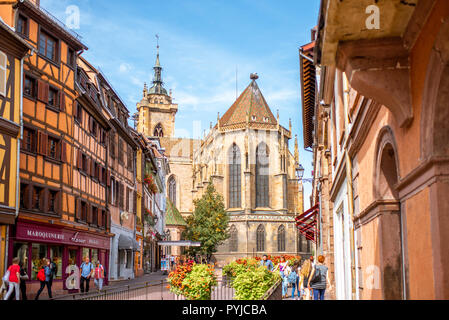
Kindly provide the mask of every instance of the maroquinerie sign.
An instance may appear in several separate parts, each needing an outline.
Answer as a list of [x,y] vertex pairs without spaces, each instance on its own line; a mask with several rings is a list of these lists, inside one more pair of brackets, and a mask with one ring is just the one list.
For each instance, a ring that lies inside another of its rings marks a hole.
[[109,249],[110,245],[109,238],[97,236],[86,233],[65,229],[53,228],[45,226],[41,226],[18,222],[17,229],[16,238],[22,240],[40,241],[61,244],[75,245],[105,249]]

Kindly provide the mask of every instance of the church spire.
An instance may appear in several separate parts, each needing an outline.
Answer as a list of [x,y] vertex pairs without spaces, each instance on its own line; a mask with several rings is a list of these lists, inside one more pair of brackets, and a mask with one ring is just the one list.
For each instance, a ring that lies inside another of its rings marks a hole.
[[156,35],[157,41],[157,53],[156,62],[154,68],[153,86],[149,89],[149,94],[162,94],[167,95],[167,91],[166,90],[163,86],[162,75],[162,68],[160,64],[159,53],[159,37],[160,36]]

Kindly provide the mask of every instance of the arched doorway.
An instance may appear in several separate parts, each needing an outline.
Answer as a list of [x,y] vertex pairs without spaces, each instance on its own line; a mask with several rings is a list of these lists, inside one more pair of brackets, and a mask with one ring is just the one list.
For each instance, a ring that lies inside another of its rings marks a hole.
[[379,204],[379,236],[380,270],[382,286],[382,295],[384,300],[399,300],[404,298],[403,281],[403,251],[401,213],[399,195],[397,189],[397,185],[399,181],[399,175],[396,143],[392,131],[389,127],[384,127],[381,131],[378,139],[374,189],[374,193]]

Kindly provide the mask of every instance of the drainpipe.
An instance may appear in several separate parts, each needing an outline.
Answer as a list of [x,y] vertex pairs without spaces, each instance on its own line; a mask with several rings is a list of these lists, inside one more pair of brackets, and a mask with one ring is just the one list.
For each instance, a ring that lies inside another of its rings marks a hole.
[[[354,231],[354,225],[353,227],[354,215],[353,190],[352,163],[349,155],[347,150],[345,150],[346,169],[347,183],[348,200],[350,219],[350,238],[351,260],[351,269],[352,291],[352,299],[355,300],[356,298],[356,288],[355,265],[355,254]],[[346,129],[345,133],[347,142],[349,136],[349,114],[348,116],[349,108],[349,88],[348,81],[345,74],[342,73],[344,101],[345,119],[345,125]]]

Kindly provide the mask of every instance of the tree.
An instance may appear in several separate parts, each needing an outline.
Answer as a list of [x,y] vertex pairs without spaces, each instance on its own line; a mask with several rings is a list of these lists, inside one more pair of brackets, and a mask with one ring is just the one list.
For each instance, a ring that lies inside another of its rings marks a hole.
[[199,253],[202,255],[206,255],[209,261],[212,254],[217,251],[217,246],[221,244],[229,238],[229,217],[225,209],[223,198],[216,190],[211,180],[210,179],[205,193],[202,198],[194,201],[195,210],[192,215],[187,218],[187,227],[184,233],[184,237],[188,240],[201,242],[201,247],[191,247],[188,251],[189,254],[195,255]]

